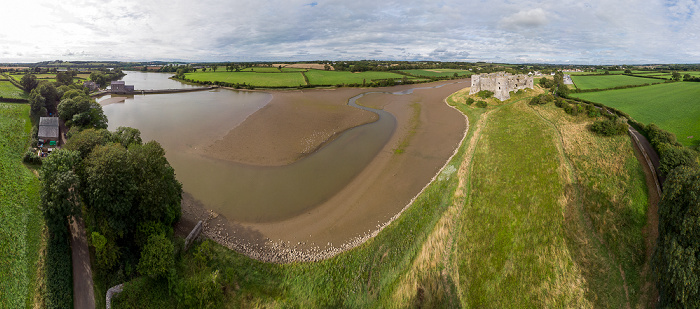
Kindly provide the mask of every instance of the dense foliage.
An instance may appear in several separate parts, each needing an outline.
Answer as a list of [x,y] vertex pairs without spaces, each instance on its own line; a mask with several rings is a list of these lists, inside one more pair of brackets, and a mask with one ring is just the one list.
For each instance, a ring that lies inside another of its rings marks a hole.
[[606,136],[621,135],[626,133],[628,129],[627,124],[619,118],[612,117],[603,120],[599,120],[594,122],[590,127],[591,131],[600,135]]
[[659,207],[659,236],[657,248],[654,257],[659,293],[659,305],[663,308],[700,308],[700,193],[700,169],[687,167],[681,167],[672,171],[664,184],[664,194]]
[[62,96],[57,108],[59,116],[65,122],[68,127],[76,126],[80,128],[90,128],[107,129],[107,119],[103,112],[102,107],[93,99],[88,96],[84,90],[72,89],[65,92]]

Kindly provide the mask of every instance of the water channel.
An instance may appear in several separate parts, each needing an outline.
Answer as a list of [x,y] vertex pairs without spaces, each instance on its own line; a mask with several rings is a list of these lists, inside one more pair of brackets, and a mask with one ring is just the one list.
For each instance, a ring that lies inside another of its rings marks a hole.
[[[379,113],[379,121],[350,129],[313,154],[290,165],[275,167],[252,166],[205,157],[198,150],[216,141],[270,101],[272,95],[261,92],[250,92],[219,89],[220,90],[170,94],[138,95],[127,98],[124,102],[102,106],[109,120],[109,129],[114,130],[120,126],[128,126],[140,129],[144,141],[157,140],[166,149],[166,156],[176,172],[176,176],[183,184],[183,189],[214,211],[238,222],[272,222],[294,217],[320,204],[338,192],[366,167],[391,137],[396,126],[396,119],[390,113],[359,106],[354,103],[361,95],[351,98],[349,105]],[[176,84],[185,85],[169,79],[169,74],[128,72],[124,80],[135,85],[136,89],[177,88]]]

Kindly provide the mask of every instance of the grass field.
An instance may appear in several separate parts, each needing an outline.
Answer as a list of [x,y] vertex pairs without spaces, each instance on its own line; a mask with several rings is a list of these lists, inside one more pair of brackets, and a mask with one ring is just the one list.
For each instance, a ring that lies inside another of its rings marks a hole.
[[284,66],[281,70],[277,67],[251,67],[240,70],[240,71],[245,72],[252,72],[265,73],[296,72],[302,72],[307,71],[307,69],[297,68],[284,68]]
[[404,75],[388,72],[379,72],[369,71],[356,73],[345,71],[334,71],[310,70],[305,73],[311,85],[327,85],[350,84],[361,84],[364,82],[369,83],[375,80],[387,79],[391,78],[396,79],[400,79],[404,78]]
[[9,81],[0,81],[0,97],[6,98],[21,99],[28,99],[28,95],[21,89],[20,89],[15,86]]
[[654,123],[662,128],[675,134],[679,142],[687,146],[695,146],[700,145],[700,99],[700,83],[688,82],[673,83],[626,89],[587,93],[571,94],[572,96],[603,104],[620,110],[628,114],[636,120],[645,124]]
[[586,90],[589,89],[607,89],[620,86],[635,85],[659,83],[664,81],[645,78],[622,75],[601,75],[599,76],[572,76],[572,79],[578,89]]
[[434,77],[452,77],[456,72],[460,76],[467,74],[471,74],[471,71],[460,70],[450,69],[429,69],[431,70],[425,69],[426,70],[418,69],[413,70],[402,70],[402,72],[417,76]]
[[0,103],[0,308],[20,308],[31,307],[34,295],[36,270],[36,264],[39,253],[43,220],[38,207],[40,199],[39,192],[40,185],[38,179],[21,163],[22,155],[28,145],[29,132],[32,126],[28,117],[29,111],[29,104],[10,104]]
[[276,73],[237,72],[209,72],[186,73],[186,78],[198,81],[219,81],[231,83],[235,83],[252,85],[256,87],[297,87],[301,85],[307,85],[301,72]]

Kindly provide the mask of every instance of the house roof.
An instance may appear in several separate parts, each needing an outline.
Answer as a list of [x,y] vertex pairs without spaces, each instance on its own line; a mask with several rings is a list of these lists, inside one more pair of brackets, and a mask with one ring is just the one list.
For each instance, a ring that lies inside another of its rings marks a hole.
[[40,121],[39,125],[42,126],[54,126],[58,127],[59,124],[58,117],[40,117]]
[[125,83],[125,81],[113,81],[112,80],[111,85],[120,84],[124,85]]
[[50,126],[46,125],[48,126],[39,126],[38,135],[39,138],[50,138],[57,139],[59,136],[59,127],[57,126]]

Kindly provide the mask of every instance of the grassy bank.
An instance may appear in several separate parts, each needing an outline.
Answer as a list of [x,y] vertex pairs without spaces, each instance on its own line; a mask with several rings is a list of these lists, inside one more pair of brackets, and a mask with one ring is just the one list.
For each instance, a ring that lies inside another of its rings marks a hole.
[[0,103],[0,308],[13,308],[30,307],[34,300],[34,293],[37,286],[36,274],[37,270],[37,261],[41,244],[41,232],[44,225],[42,217],[38,207],[40,199],[39,192],[40,185],[38,180],[29,169],[21,164],[22,156],[28,145],[31,123],[28,117],[29,113],[29,106],[25,104],[10,104]]
[[686,82],[655,85],[644,87],[586,93],[571,94],[571,96],[603,104],[620,110],[628,114],[637,121],[644,123],[654,123],[663,129],[674,133],[677,137],[679,142],[686,146],[693,146],[700,145],[700,106],[697,99],[700,94],[700,83]]

